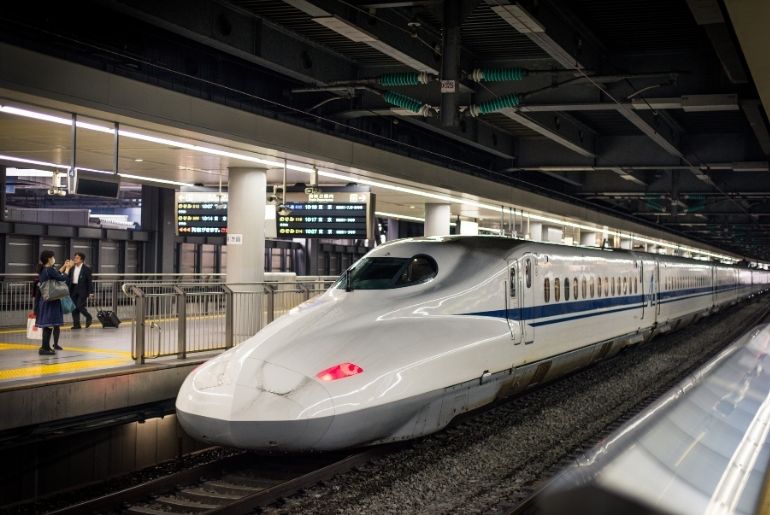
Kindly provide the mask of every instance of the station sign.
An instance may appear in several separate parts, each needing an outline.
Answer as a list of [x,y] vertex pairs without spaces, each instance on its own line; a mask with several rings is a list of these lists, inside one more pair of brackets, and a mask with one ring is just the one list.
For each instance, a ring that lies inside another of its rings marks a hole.
[[176,229],[178,235],[206,236],[225,235],[227,231],[227,216],[228,198],[226,193],[206,192],[176,192]]
[[369,193],[331,192],[312,192],[307,194],[288,194],[283,210],[279,210],[276,215],[277,233],[278,237],[301,238],[366,239],[371,237],[372,206]]

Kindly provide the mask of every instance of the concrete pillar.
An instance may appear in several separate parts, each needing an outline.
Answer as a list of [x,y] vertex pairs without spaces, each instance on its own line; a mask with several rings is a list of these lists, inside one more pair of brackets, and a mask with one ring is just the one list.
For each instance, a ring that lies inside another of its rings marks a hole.
[[534,222],[530,222],[529,227],[530,240],[535,241],[543,241],[543,228],[542,223]]
[[597,232],[581,232],[580,239],[580,244],[584,246],[597,246],[601,244],[597,239]]
[[6,167],[0,166],[0,221],[4,221],[6,218],[6,185],[7,181],[6,176]]
[[464,235],[479,235],[479,225],[477,222],[465,220],[460,220],[459,234]]
[[387,218],[387,236],[388,242],[399,238],[399,219]]
[[142,185],[142,197],[141,220],[142,230],[150,232],[150,239],[144,246],[144,273],[176,273],[174,257],[176,244],[175,211],[175,190],[166,188]]
[[249,283],[262,282],[264,278],[265,258],[265,236],[264,232],[266,193],[266,173],[265,169],[233,167],[228,169],[228,234],[227,257],[227,283]]
[[563,236],[563,230],[559,228],[549,227],[545,230],[546,237],[546,241],[556,243],[561,243]]
[[425,203],[425,213],[424,236],[445,236],[450,234],[450,223],[451,213],[449,204],[439,204]]

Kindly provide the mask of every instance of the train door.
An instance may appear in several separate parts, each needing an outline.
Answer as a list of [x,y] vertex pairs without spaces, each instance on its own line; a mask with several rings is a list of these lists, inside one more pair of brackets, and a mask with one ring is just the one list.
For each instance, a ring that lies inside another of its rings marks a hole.
[[645,292],[649,289],[645,287],[644,263],[644,260],[640,260],[636,263],[638,263],[639,275],[639,279],[641,290],[642,306],[640,320],[644,320],[645,316],[645,311],[647,304],[647,297]]
[[523,335],[521,315],[522,281],[521,274],[522,266],[515,258],[508,260],[508,271],[505,290],[506,294],[505,306],[506,310],[506,316],[512,340],[514,344],[520,344]]
[[536,286],[535,282],[536,266],[536,257],[531,254],[526,254],[518,260],[509,260],[509,274],[508,287],[509,299],[508,320],[513,340],[517,344],[522,341],[526,344],[532,343],[534,339],[534,328],[528,323],[532,318],[534,311]]

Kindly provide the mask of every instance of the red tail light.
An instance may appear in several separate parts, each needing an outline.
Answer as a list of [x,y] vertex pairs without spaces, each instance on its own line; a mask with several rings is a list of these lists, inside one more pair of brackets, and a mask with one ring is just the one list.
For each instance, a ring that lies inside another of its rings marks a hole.
[[344,362],[337,365],[333,366],[318,373],[316,376],[320,381],[331,381],[344,378],[358,374],[364,371],[362,368],[355,364],[347,362]]

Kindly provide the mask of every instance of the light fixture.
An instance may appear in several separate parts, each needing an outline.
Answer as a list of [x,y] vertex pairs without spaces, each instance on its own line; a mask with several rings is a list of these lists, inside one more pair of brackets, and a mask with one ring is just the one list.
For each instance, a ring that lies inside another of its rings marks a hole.
[[9,177],[41,177],[46,178],[53,177],[53,172],[44,170],[34,169],[30,169],[16,168],[10,167],[6,169],[6,175]]

